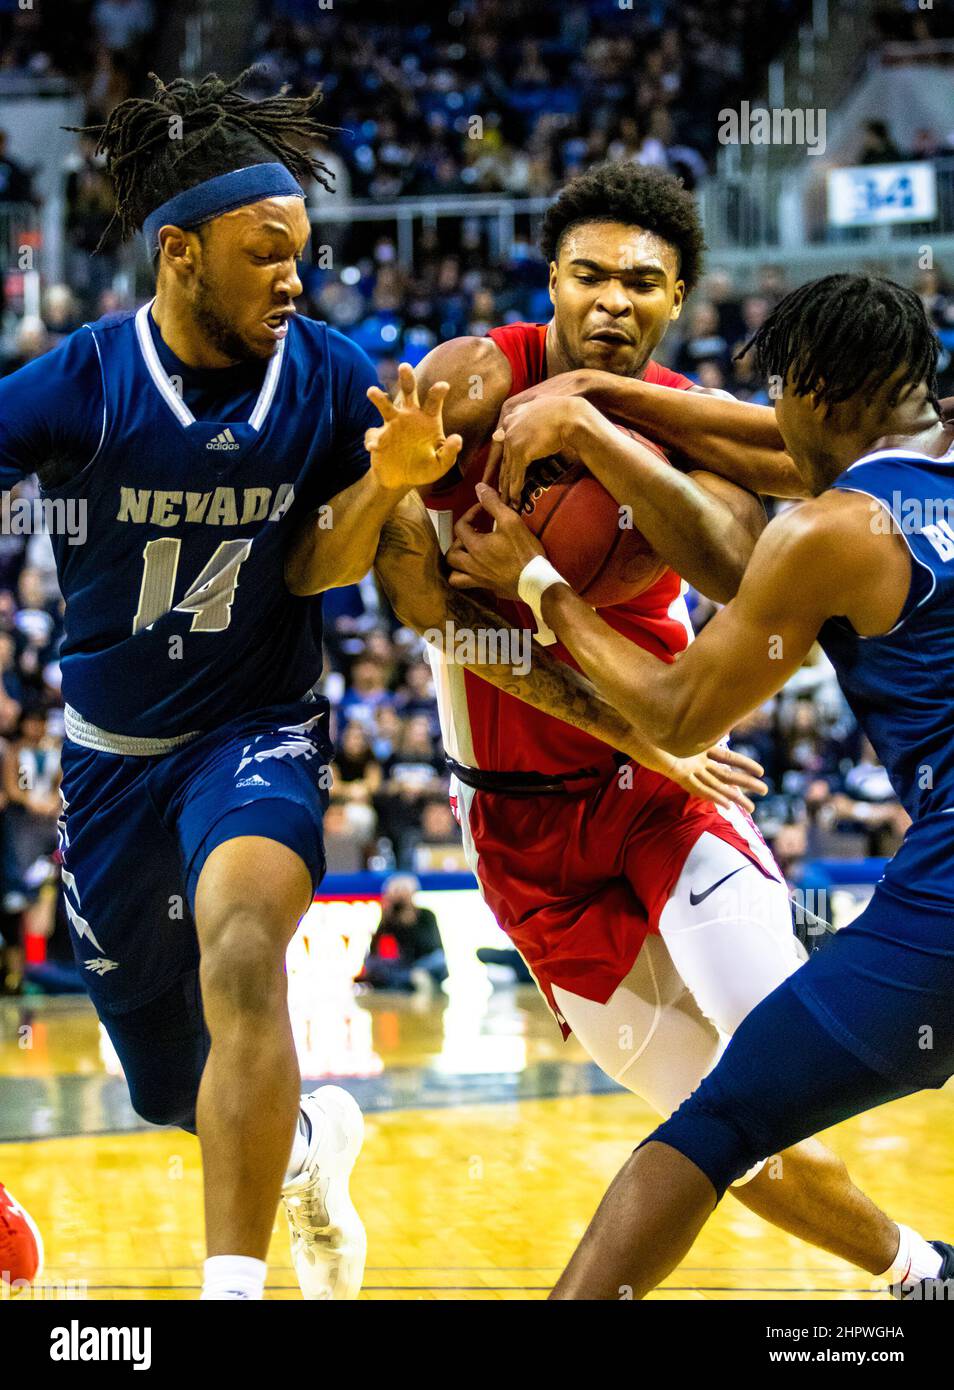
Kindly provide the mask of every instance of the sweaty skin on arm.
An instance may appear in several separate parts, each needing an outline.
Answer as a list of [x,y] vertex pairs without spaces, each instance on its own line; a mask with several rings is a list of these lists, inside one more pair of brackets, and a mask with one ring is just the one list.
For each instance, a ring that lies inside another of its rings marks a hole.
[[461,474],[466,475],[475,455],[490,437],[511,386],[512,375],[508,359],[492,339],[473,336],[455,338],[438,346],[425,356],[415,369],[419,392],[425,392],[437,381],[448,381],[450,388],[443,406],[445,428],[462,436],[463,444],[457,463]]
[[902,537],[872,530],[870,498],[832,491],[772,521],[759,540],[736,597],[717,614],[673,665],[667,666],[643,651],[621,650],[618,636],[565,585],[554,585],[543,596],[543,615],[603,695],[632,722],[653,730],[663,747],[682,757],[726,734],[740,719],[779,690],[804,661],[823,623],[831,616],[845,616],[862,636],[885,633],[897,622],[910,586],[910,557]]
[[[561,423],[558,435],[537,436],[536,450],[522,450],[517,495],[530,460],[560,451],[561,445],[583,462],[618,502],[633,508],[633,522],[665,562],[708,597],[722,603],[734,594],[757,538],[766,522],[759,498],[709,472],[682,473],[622,434],[586,401],[565,397],[545,402],[550,416]],[[509,435],[522,414],[536,419],[541,406],[508,414],[511,373],[507,358],[490,338],[458,338],[436,348],[417,366],[416,375],[421,393],[443,379],[451,384],[443,406],[445,428],[461,435],[464,442],[458,462],[464,473],[504,412],[511,423],[505,427]],[[494,443],[487,463],[490,470],[500,458],[506,472],[513,450]]]
[[724,393],[714,394],[703,388],[679,390],[597,370],[581,369],[555,377],[507,401],[501,411],[501,424],[506,424],[509,412],[530,399],[545,394],[562,394],[585,397],[600,411],[634,427],[696,466],[717,474],[752,492],[771,496],[801,498],[807,496],[805,485],[783,445],[772,408],[738,401]]
[[[737,595],[705,627],[701,634],[671,666],[628,643],[565,584],[554,584],[542,594],[542,615],[602,695],[632,723],[652,733],[661,746],[679,756],[688,756],[722,738],[740,719],[779,690],[804,661],[823,623],[831,616],[845,616],[862,636],[887,632],[898,619],[910,587],[910,557],[902,537],[872,529],[870,499],[857,493],[829,492],[773,520],[759,539]],[[461,521],[449,558],[454,567],[451,584],[464,588],[487,583],[506,596],[514,592],[523,567],[544,549],[491,489],[481,489],[482,503],[498,523],[493,533],[479,533]]]
[[522,493],[526,471],[533,459],[556,453],[580,461],[619,503],[629,509],[629,523],[641,531],[662,560],[707,597],[724,604],[734,594],[766,520],[763,505],[756,495],[708,471],[680,472],[646,446],[628,437],[583,397],[548,397],[530,402],[508,414],[507,423],[496,430],[487,472],[500,460],[500,494],[513,507]]
[[408,490],[383,488],[371,471],[353,484],[332,497],[327,505],[334,524],[325,528],[320,525],[321,511],[306,521],[290,545],[285,562],[285,583],[293,594],[305,596],[360,582],[371,568],[382,524]]

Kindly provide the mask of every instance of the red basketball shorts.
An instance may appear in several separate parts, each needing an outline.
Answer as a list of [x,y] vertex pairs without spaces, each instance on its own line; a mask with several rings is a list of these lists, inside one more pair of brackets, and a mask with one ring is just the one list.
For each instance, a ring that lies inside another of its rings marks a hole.
[[570,1032],[551,994],[553,984],[597,1003],[606,1003],[633,965],[647,934],[658,932],[658,920],[695,842],[706,831],[734,846],[768,877],[781,877],[752,820],[737,808],[727,812],[693,797],[660,774],[629,763],[605,781],[584,792],[520,795],[472,789],[454,780],[452,790],[468,856],[489,907],[530,968],[566,1036]]

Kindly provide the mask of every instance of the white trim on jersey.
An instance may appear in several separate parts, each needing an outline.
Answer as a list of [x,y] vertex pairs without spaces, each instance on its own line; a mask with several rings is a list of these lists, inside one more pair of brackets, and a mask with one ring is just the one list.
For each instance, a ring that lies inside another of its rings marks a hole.
[[107,423],[107,398],[105,374],[101,353],[95,332],[90,329],[97,355],[103,389],[103,415],[100,439],[94,454],[86,466],[87,467],[97,458],[102,448],[106,433]]
[[[860,487],[844,487],[839,490],[867,496],[881,505],[891,518],[898,532],[904,539],[912,559],[928,572],[931,577],[931,587],[911,612],[906,614],[886,633],[869,635],[856,634],[860,640],[872,640],[894,634],[907,622],[908,618],[932,597],[937,587],[937,574],[915,554],[902,524],[885,500]],[[954,443],[943,456],[931,456],[919,451],[898,449],[882,449],[863,456],[844,471],[849,472],[863,464],[881,460],[916,460],[936,464],[954,460]]]
[[259,397],[248,422],[257,432],[261,429],[272,403],[277,388],[285,347],[285,339],[280,339],[276,351],[270,359]]
[[687,635],[687,648],[695,639],[695,634],[692,625],[686,597],[689,587],[688,582],[680,578],[680,587],[679,592],[670,605],[667,611],[667,616],[684,627]]
[[954,443],[951,447],[943,456],[931,456],[919,451],[898,449],[887,449],[877,450],[858,459],[844,471],[850,471],[862,464],[883,459],[917,459],[932,463],[941,463],[950,460],[954,461]]
[[135,324],[137,336],[146,367],[157,388],[182,426],[188,427],[195,422],[195,418],[183,400],[175,390],[158,357],[148,323],[148,314],[154,300],[140,307],[135,316]]
[[[187,429],[196,422],[194,415],[174,387],[159,359],[149,325],[148,316],[155,299],[138,309],[135,319],[137,337],[146,367],[154,383],[182,426]],[[274,398],[282,365],[286,339],[279,339],[276,351],[270,359],[261,389],[248,423],[256,432],[260,431]]]
[[[474,749],[463,666],[448,661],[446,655],[436,647],[426,644],[424,649],[432,671],[443,744],[448,754],[463,766],[478,767]],[[453,540],[453,511],[446,509],[428,508],[428,514],[435,531],[441,551],[445,554]]]

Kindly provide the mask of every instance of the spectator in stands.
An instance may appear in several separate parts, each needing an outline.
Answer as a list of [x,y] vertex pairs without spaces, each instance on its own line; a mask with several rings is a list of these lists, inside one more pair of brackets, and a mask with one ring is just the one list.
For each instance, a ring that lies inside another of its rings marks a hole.
[[366,730],[359,723],[349,723],[339,739],[336,753],[332,766],[333,781],[331,799],[345,806],[347,823],[367,845],[373,839],[376,822],[373,801],[381,786],[382,771],[370,744]]
[[423,807],[418,841],[414,850],[413,863],[421,871],[463,871],[468,867],[459,829],[445,796],[427,802]]
[[0,736],[7,737],[13,736],[17,732],[24,701],[24,687],[16,665],[14,640],[9,633],[0,632]]
[[951,330],[954,326],[954,297],[943,278],[939,269],[934,268],[920,271],[915,278],[913,287],[921,298],[926,312],[934,325],[939,329]]
[[700,287],[700,293],[715,309],[718,319],[718,331],[727,342],[734,343],[742,336],[743,326],[739,304],[731,274],[727,270],[714,269],[706,275]]
[[865,122],[862,130],[860,151],[856,162],[861,165],[891,163],[901,159],[902,155],[894,141],[885,122],[879,119],[873,119]]
[[56,847],[56,822],[63,809],[59,794],[60,772],[60,745],[47,734],[47,718],[43,707],[34,706],[23,709],[16,736],[6,749],[3,768],[3,790],[6,801],[5,820],[5,848],[9,877],[4,904],[6,911],[18,911],[33,900],[40,886],[49,876],[49,863]]
[[93,11],[93,23],[99,40],[111,54],[135,52],[148,36],[154,21],[153,9],[149,0],[98,0]]
[[414,898],[421,885],[413,875],[401,874],[390,877],[383,886],[381,919],[372,939],[363,971],[358,980],[378,989],[411,990],[429,990],[447,978],[446,960],[435,915],[430,909],[417,905]]
[[426,718],[430,734],[435,738],[439,733],[439,719],[431,669],[427,661],[421,660],[408,665],[403,684],[395,695],[395,709],[403,719],[421,715]]
[[403,728],[402,720],[392,705],[383,705],[378,708],[375,718],[375,727],[371,742],[375,756],[381,764],[386,764],[398,746]]
[[362,835],[349,824],[347,807],[341,802],[330,802],[323,818],[323,838],[326,869],[329,874],[350,874],[362,871],[366,865],[366,843]]
[[113,190],[102,161],[95,151],[95,141],[81,136],[79,154],[70,160],[66,183],[66,235],[71,253],[69,257],[69,281],[74,290],[85,296],[88,306],[92,308],[98,295],[108,287],[116,272],[120,235],[117,227],[110,228],[115,206]]
[[14,353],[3,361],[2,375],[9,374],[44,354],[52,345],[50,337],[45,324],[41,318],[33,316],[23,316],[16,329]]
[[788,291],[788,285],[784,270],[780,265],[767,264],[759,268],[756,278],[756,292],[767,299],[773,308]]
[[21,676],[38,694],[42,694],[45,665],[53,658],[60,631],[60,618],[54,607],[47,599],[42,575],[38,570],[26,568],[21,572],[18,588],[18,608],[13,622],[18,644],[18,665]]
[[714,306],[704,299],[691,306],[689,313],[689,333],[679,348],[676,357],[676,370],[693,376],[702,361],[713,361],[719,364],[725,373],[729,368],[729,345],[720,330],[719,315]]
[[37,202],[32,187],[32,177],[27,168],[11,155],[8,148],[8,133],[4,130],[0,130],[0,204],[32,203]]
[[353,721],[363,726],[369,736],[373,734],[376,714],[381,705],[392,705],[395,699],[388,689],[381,663],[372,657],[361,656],[355,661],[352,670],[351,683],[342,700],[339,718],[344,723]]
[[389,687],[393,685],[397,677],[398,668],[396,648],[387,632],[382,628],[372,628],[365,634],[363,657],[378,662],[380,667],[383,681]]
[[52,347],[81,326],[84,320],[72,289],[67,284],[52,284],[43,293],[43,305],[42,316],[47,329]]
[[403,727],[398,748],[384,765],[384,781],[376,800],[381,829],[394,846],[398,864],[403,867],[412,865],[414,847],[420,837],[424,809],[428,801],[447,793],[447,779],[443,757],[435,748],[427,716],[417,715],[408,720]]
[[900,804],[887,776],[870,743],[865,738],[859,763],[845,774],[842,791],[835,793],[830,805],[841,829],[858,831],[866,837],[868,855],[889,857],[896,852],[910,823],[910,818]]

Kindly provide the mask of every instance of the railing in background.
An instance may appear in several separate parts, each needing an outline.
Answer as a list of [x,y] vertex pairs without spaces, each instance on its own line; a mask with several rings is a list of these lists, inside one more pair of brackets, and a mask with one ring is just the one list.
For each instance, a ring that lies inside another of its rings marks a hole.
[[[954,254],[954,161],[953,157],[934,161],[937,195],[937,215],[929,222],[871,227],[834,228],[828,225],[824,168],[807,182],[802,171],[759,170],[713,176],[698,192],[712,263],[740,264],[774,260],[806,266],[809,276],[828,264],[848,265],[874,259],[889,265],[916,268],[916,253],[927,239],[938,254]],[[551,200],[543,197],[510,199],[497,194],[428,199],[401,199],[388,203],[357,201],[341,205],[321,204],[311,212],[315,244],[322,244],[324,227],[373,225],[394,239],[400,266],[411,269],[422,232],[452,219],[462,223],[466,239],[482,243],[491,261],[506,264],[513,254],[518,228],[523,241],[535,245],[541,218]]]
[[[713,176],[702,185],[698,194],[710,252],[709,264],[738,271],[743,283],[746,270],[764,264],[785,264],[792,283],[837,269],[876,268],[908,281],[923,263],[923,246],[930,245],[936,263],[954,265],[954,156],[933,161],[936,180],[937,211],[932,221],[870,227],[835,228],[828,225],[824,167],[819,167],[808,181],[801,171],[761,169]],[[425,199],[410,198],[391,201],[321,202],[310,210],[315,248],[333,243],[335,271],[358,256],[357,246],[366,231],[392,238],[400,267],[410,272],[429,234],[450,232],[455,221],[459,231],[447,241],[462,248],[465,261],[468,245],[479,251],[481,262],[506,266],[536,248],[542,217],[552,198],[516,198],[477,194]],[[120,258],[116,286],[124,292],[133,284],[140,298],[151,290],[151,273],[137,241],[127,245]],[[37,216],[34,208],[0,207],[0,257],[9,257],[19,235]]]
[[395,239],[398,261],[405,270],[412,268],[417,240],[422,231],[436,229],[441,221],[457,220],[464,224],[465,237],[477,234],[486,239],[486,249],[495,262],[508,259],[517,238],[518,220],[522,219],[531,241],[535,243],[539,222],[553,198],[541,197],[511,199],[505,196],[476,194],[423,199],[407,198],[386,202],[356,200],[339,205],[323,201],[310,210],[314,240],[320,245],[322,225],[378,224]]
[[930,221],[873,228],[853,228],[848,231],[828,225],[825,177],[829,167],[822,160],[806,179],[806,161],[797,171],[759,170],[717,176],[704,183],[699,195],[708,242],[715,250],[762,249],[776,247],[837,246],[846,242],[869,242],[879,247],[897,240],[909,240],[914,236],[954,236],[954,156],[932,160],[935,177],[937,203],[936,216]]
[[[874,34],[872,19],[877,0],[812,0],[810,19],[800,27],[783,52],[768,66],[766,91],[751,105],[772,108],[821,108],[834,112],[870,62],[869,38]],[[789,145],[733,145],[725,145],[719,152],[718,167],[720,174],[783,168],[798,160],[802,152]]]

